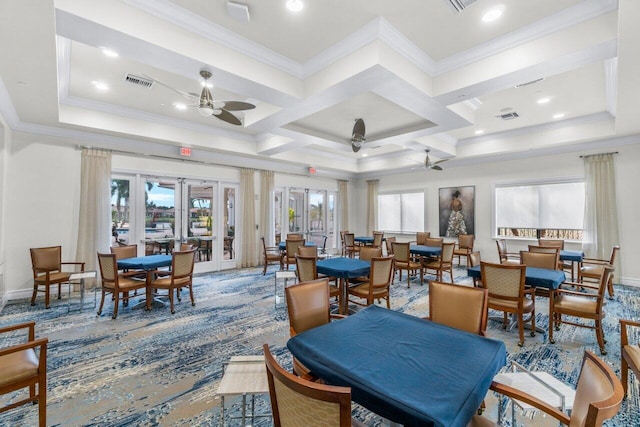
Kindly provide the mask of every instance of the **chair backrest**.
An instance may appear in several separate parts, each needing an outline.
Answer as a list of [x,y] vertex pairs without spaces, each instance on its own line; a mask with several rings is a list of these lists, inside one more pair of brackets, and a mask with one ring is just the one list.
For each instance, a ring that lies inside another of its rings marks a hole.
[[304,246],[298,246],[297,249],[297,255],[306,256],[313,256],[313,257],[317,256],[317,248],[314,246],[306,246],[302,245]]
[[440,258],[442,263],[450,263],[453,261],[453,257],[455,246],[455,242],[450,242],[452,243],[442,243],[441,248],[442,248],[441,252],[441,256]]
[[117,254],[113,253],[97,253],[98,263],[99,261],[100,275],[103,283],[116,283],[117,281],[118,270],[117,267]]
[[472,252],[469,254],[470,266],[475,267],[475,266],[479,266],[481,262],[481,255],[479,251],[474,251],[476,252]]
[[312,328],[328,323],[330,320],[330,307],[329,300],[330,296],[329,287],[329,280],[325,278],[306,281],[285,288],[285,292],[291,336],[292,336]]
[[458,236],[458,246],[460,249],[464,249],[473,250],[474,240],[474,235],[472,234],[461,234],[459,235]]
[[558,257],[557,253],[530,252],[528,251],[520,251],[520,255],[521,263],[529,267],[542,268],[544,269],[555,270],[558,268]]
[[373,239],[372,246],[381,248],[383,240],[384,234],[383,232],[374,232],[373,235]]
[[329,236],[325,235],[323,237],[322,243],[323,242],[321,247],[320,248],[320,253],[325,254],[326,252],[326,245],[328,237]]
[[308,381],[288,372],[279,365],[270,352],[268,345],[263,344],[274,427],[303,426],[313,427],[324,426],[347,427],[351,426],[351,390],[347,387],[331,386]]
[[115,254],[117,260],[128,258],[132,258],[137,257],[137,244],[128,245],[115,247],[110,247],[111,253]]
[[440,247],[442,244],[444,240],[443,238],[433,238],[429,237],[424,239],[424,245],[430,247]]
[[260,237],[262,243],[263,249],[263,253],[265,256],[266,258],[267,251],[267,247],[265,239],[265,237]]
[[425,239],[430,238],[430,232],[417,232],[416,235],[416,244],[419,245],[425,245]]
[[318,278],[317,269],[317,258],[315,255],[311,256],[306,256],[295,254],[296,266],[296,273],[298,281],[303,282],[314,280]]
[[394,260],[394,256],[380,257],[375,257],[371,259],[370,280],[370,295],[372,295],[375,288],[382,288],[390,286],[393,275]]
[[500,261],[501,263],[507,260],[507,244],[506,239],[497,239],[496,242],[498,252]]
[[603,309],[604,301],[605,297],[605,293],[607,289],[607,286],[614,273],[615,269],[613,266],[607,264],[603,266],[602,274],[599,281],[598,286],[597,296],[596,303],[596,312],[601,313]]
[[523,296],[526,273],[526,265],[520,265],[496,264],[481,261],[481,276],[484,287],[488,289],[489,297],[495,297],[505,299],[516,300]]
[[343,237],[344,245],[345,247],[350,248],[354,247],[355,245],[355,237],[354,233],[344,233]]
[[564,240],[562,239],[547,239],[541,238],[539,239],[538,240],[538,246],[545,247],[550,247],[557,248],[561,250],[564,250]]
[[556,247],[546,246],[532,245],[528,245],[529,252],[546,253],[551,253],[555,254],[557,253],[559,254],[560,249]]
[[602,360],[589,351],[585,351],[580,375],[577,384],[576,393],[570,420],[569,426],[583,426],[588,427],[601,426],[604,420],[611,418],[618,413],[624,394],[622,384],[611,368]]
[[410,261],[410,243],[406,242],[407,243],[399,242],[392,242],[393,253],[397,262],[401,262],[405,263]]
[[61,267],[61,246],[51,246],[53,247],[31,248],[30,251],[33,271],[36,276],[38,272],[55,271],[60,271]]
[[190,243],[180,243],[180,249],[178,249],[182,252],[192,250],[197,248]]
[[613,246],[611,256],[609,262],[609,264],[613,266],[615,262],[616,255],[620,248],[619,246]]
[[477,288],[434,281],[429,281],[429,316],[432,321],[475,334],[484,335],[486,330],[488,307],[487,309],[488,297],[488,291],[484,288]]
[[374,257],[381,257],[382,255],[382,248],[380,247],[367,246],[360,248],[359,258],[362,260],[366,261],[370,261]]
[[387,255],[391,255],[394,253],[392,243],[396,242],[396,237],[394,236],[392,237],[387,237],[385,241],[387,253]]
[[289,240],[302,240],[303,238],[303,237],[302,233],[288,233],[286,239]]
[[185,277],[192,276],[193,272],[194,265],[195,259],[195,250],[190,250],[188,251],[174,251],[172,255],[172,268],[171,270],[173,279],[177,279]]
[[297,252],[298,247],[306,245],[305,244],[305,240],[295,240],[287,239],[286,242],[286,255],[287,259],[293,261],[295,255],[298,251]]

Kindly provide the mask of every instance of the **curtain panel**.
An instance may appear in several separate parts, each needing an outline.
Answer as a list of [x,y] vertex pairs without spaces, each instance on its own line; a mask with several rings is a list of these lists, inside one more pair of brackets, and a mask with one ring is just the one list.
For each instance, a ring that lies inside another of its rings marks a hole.
[[240,189],[242,206],[240,212],[242,216],[242,223],[240,243],[241,241],[240,268],[258,266],[256,229],[255,204],[255,190],[254,179],[255,171],[251,169],[242,168],[240,178]]
[[338,204],[340,210],[339,223],[339,230],[344,231],[349,229],[349,221],[348,198],[348,181],[344,180],[338,180],[338,195],[339,199]]
[[377,200],[378,194],[379,180],[368,180],[367,183],[367,227],[366,231],[368,235],[372,235],[377,226]]
[[81,176],[79,221],[76,260],[85,263],[85,270],[97,270],[97,252],[109,252],[111,237],[111,192],[110,188],[111,178],[111,152],[106,150],[89,148],[83,148],[81,156]]
[[264,236],[266,245],[271,246],[275,246],[275,228],[274,207],[275,173],[272,171],[261,171],[260,207],[260,227],[259,232],[260,236]]

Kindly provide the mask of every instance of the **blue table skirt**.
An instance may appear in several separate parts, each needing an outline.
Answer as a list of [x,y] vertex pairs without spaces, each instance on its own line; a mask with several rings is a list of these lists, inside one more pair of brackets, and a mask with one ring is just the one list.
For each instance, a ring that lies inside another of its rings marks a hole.
[[[354,241],[360,243],[369,244],[369,245],[373,243],[374,238],[369,236],[359,236],[354,238]],[[383,241],[387,240],[385,239],[387,238],[383,237]]]
[[433,247],[422,245],[410,245],[410,253],[423,256],[439,256],[441,253],[441,247]]
[[346,279],[359,277],[368,275],[370,270],[370,264],[369,262],[353,258],[340,257],[317,260],[317,272],[328,276]]
[[567,261],[578,262],[582,262],[584,257],[584,253],[580,251],[575,251],[561,250],[559,254],[559,256],[560,260]]
[[150,255],[148,256],[121,259],[117,261],[118,267],[119,269],[140,270],[152,270],[157,268],[171,266],[172,262],[172,255]]
[[351,387],[353,401],[390,420],[408,426],[466,426],[482,402],[494,376],[506,363],[506,350],[503,342],[472,334],[374,305],[370,306],[347,318],[308,330],[288,340],[287,346],[293,355],[328,384]]
[[[526,285],[534,287],[544,287],[550,289],[557,289],[566,279],[565,272],[558,270],[552,270],[530,267],[526,267],[526,276],[525,281]],[[467,269],[468,276],[475,278],[481,278],[481,273],[480,266],[475,266]]]
[[[278,246],[280,248],[278,249],[282,251],[286,250],[286,242],[280,242]],[[314,242],[308,241],[310,242],[305,242],[305,246],[316,246],[318,245]]]

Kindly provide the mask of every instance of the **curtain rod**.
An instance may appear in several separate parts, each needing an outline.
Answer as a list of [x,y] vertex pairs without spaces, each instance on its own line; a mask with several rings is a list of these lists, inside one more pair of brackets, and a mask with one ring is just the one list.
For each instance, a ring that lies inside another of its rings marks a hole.
[[613,152],[602,153],[589,155],[581,155],[578,157],[582,158],[585,158],[597,155],[605,155],[609,154],[614,155],[620,153],[617,151]]

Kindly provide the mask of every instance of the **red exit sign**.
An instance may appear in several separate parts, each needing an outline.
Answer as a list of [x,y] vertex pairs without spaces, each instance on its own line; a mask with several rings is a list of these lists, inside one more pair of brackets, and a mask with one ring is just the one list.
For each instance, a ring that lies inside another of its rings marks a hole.
[[189,147],[180,147],[180,155],[183,156],[190,157],[192,154],[192,149]]

